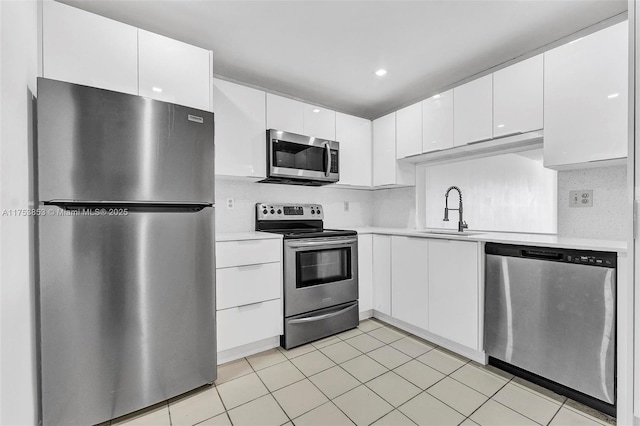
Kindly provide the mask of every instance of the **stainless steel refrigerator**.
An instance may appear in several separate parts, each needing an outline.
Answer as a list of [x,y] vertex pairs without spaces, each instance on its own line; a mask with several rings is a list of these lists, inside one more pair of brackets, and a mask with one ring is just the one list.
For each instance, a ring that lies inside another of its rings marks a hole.
[[40,420],[45,425],[86,425],[106,421],[213,382],[216,378],[214,222],[214,118],[212,113],[151,99],[41,78],[38,82],[35,196],[39,201],[36,220],[38,345]]

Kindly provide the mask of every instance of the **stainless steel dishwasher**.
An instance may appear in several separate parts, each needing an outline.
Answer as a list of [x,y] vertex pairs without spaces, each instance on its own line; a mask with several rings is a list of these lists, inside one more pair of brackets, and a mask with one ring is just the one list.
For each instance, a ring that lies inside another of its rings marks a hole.
[[486,256],[484,345],[491,364],[556,391],[614,416],[616,396],[615,342],[616,326],[616,253],[496,244],[487,243],[485,247]]

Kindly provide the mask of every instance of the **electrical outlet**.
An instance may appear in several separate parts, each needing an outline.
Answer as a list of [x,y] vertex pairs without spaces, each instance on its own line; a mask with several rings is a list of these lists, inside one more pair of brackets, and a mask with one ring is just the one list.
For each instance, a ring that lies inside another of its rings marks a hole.
[[226,200],[227,208],[228,209],[234,209],[234,200],[233,198],[229,198]]
[[571,190],[570,192],[569,207],[593,207],[593,190]]
[[349,211],[349,201],[344,201],[344,211],[347,212]]

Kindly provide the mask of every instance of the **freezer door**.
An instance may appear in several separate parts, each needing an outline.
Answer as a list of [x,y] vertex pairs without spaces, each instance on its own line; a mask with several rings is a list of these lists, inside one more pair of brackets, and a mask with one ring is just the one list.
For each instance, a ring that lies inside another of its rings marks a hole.
[[214,209],[210,207],[197,212],[137,211],[125,216],[54,216],[63,210],[50,206],[51,213],[38,219],[40,278],[38,292],[42,398],[42,419],[44,425],[81,425],[96,424],[170,398],[215,380],[216,372],[214,279],[215,273],[213,245],[214,225]]
[[38,121],[37,155],[39,200],[46,201],[57,199],[75,200],[201,202],[214,202],[214,118],[212,113],[132,95],[52,80],[39,78],[37,107]]
[[492,255],[486,255],[485,321],[485,350],[488,355],[611,404],[615,403],[615,317],[616,271],[612,268]]

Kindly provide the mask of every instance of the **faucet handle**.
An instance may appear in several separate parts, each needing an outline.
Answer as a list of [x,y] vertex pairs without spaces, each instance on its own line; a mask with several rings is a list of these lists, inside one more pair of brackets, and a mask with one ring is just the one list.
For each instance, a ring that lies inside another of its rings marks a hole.
[[463,221],[461,226],[463,229],[467,229],[468,228],[468,224],[465,222],[467,221]]

